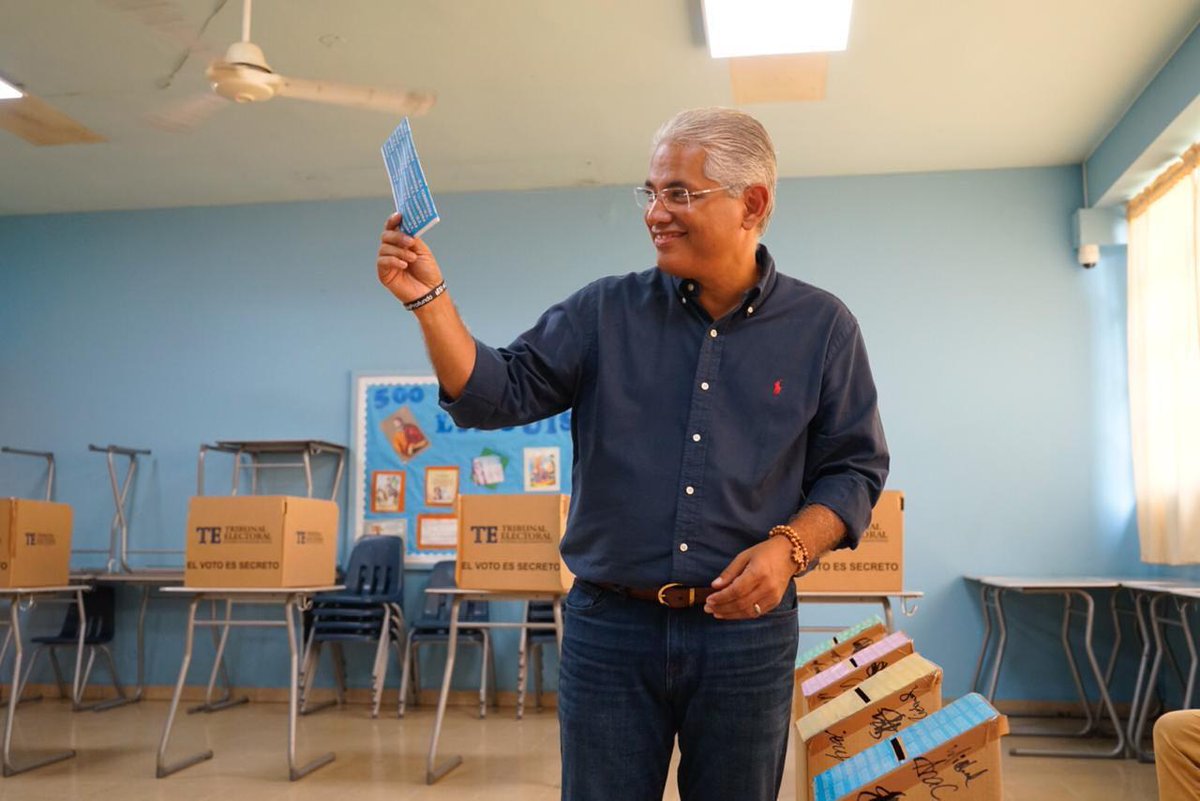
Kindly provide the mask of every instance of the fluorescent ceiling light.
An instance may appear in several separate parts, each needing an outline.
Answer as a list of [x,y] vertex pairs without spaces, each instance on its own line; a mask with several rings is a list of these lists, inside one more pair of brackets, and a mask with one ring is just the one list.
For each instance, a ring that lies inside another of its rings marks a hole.
[[0,77],[0,100],[9,99],[16,99],[22,97],[24,93],[20,90]]
[[852,0],[703,0],[705,24],[710,53],[713,58],[799,53],[843,51],[847,45]]

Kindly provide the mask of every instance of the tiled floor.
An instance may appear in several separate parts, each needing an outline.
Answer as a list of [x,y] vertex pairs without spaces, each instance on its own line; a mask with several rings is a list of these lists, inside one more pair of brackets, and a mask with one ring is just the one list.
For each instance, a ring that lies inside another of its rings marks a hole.
[[[512,709],[493,710],[485,722],[476,718],[469,707],[451,707],[442,733],[442,754],[461,753],[465,764],[432,787],[424,785],[425,758],[434,715],[424,706],[399,721],[390,716],[371,721],[363,705],[332,709],[301,719],[298,755],[302,761],[320,750],[335,749],[338,760],[299,782],[286,781],[286,706],[261,702],[210,715],[180,715],[168,758],[177,758],[199,748],[213,748],[216,757],[163,780],[154,778],[155,755],[168,707],[164,702],[148,702],[103,713],[71,713],[64,702],[50,701],[22,706],[16,724],[16,755],[68,746],[78,749],[78,758],[0,781],[0,801],[56,799],[103,799],[173,801],[287,801],[345,799],[360,801],[452,799],[456,801],[556,801],[559,797],[557,727],[553,711],[527,713],[524,721],[515,721]],[[1153,766],[1126,760],[1082,760],[1005,757],[1005,801],[1151,801],[1157,797]],[[1067,741],[1009,737],[1005,744],[1041,747]],[[789,763],[780,797],[790,801],[795,791],[794,770]],[[664,797],[678,799],[672,786]]]

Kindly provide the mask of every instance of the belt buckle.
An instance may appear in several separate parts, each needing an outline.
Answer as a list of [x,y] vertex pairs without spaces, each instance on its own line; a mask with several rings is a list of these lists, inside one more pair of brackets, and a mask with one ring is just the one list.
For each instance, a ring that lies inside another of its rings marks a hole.
[[[665,592],[671,589],[685,586],[681,583],[677,582],[673,582],[662,585],[657,592],[657,600],[662,605],[672,608],[665,598]],[[689,607],[694,605],[695,601],[695,588],[689,588],[688,602],[687,605]]]

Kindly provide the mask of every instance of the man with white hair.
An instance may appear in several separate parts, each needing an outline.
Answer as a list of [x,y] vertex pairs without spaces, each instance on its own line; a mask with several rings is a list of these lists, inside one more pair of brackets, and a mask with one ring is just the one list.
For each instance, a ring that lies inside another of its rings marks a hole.
[[661,799],[676,738],[681,752],[678,780],[683,801],[776,799],[784,766],[797,641],[794,577],[832,548],[856,546],[884,483],[889,461],[865,348],[856,320],[836,297],[778,272],[760,240],[774,208],[776,167],[773,145],[761,123],[738,110],[710,108],[682,112],[663,125],[654,139],[647,181],[635,192],[657,255],[656,269],[599,279],[550,309],[508,348],[494,349],[472,338],[448,297],[440,268],[427,245],[398,231],[396,214],[385,225],[377,262],[379,280],[417,316],[441,387],[443,405],[461,427],[494,428],[519,425],[572,409],[573,497],[561,554],[577,579],[567,598],[558,697],[562,752],[562,797],[571,801],[645,801]]

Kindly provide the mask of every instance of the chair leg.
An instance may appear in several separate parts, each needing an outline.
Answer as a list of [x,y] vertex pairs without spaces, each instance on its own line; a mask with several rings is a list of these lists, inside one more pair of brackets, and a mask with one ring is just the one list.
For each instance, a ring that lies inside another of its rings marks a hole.
[[126,696],[122,685],[120,682],[114,659],[110,649],[107,645],[101,645],[97,647],[107,663],[114,689],[118,698],[124,699]]
[[497,676],[495,652],[494,649],[489,649],[489,659],[488,663],[489,677],[490,701],[493,708],[499,709],[499,697]]
[[79,685],[79,694],[78,699],[73,699],[73,706],[76,711],[83,709],[82,702],[88,686],[95,663],[96,655],[96,646],[86,646],[88,657],[84,668],[82,680]]
[[300,709],[300,714],[307,714],[312,692],[319,669],[320,655],[322,644],[314,642],[311,637],[306,651],[305,658],[304,679]]
[[384,619],[381,624],[373,666],[372,683],[372,709],[371,716],[374,720],[378,717],[386,677],[388,648],[392,638],[392,612],[390,606],[385,605],[384,612]]
[[416,657],[416,644],[413,640],[413,632],[410,632],[405,642],[404,655],[402,662],[402,671],[397,710],[397,717],[404,718],[411,669]]
[[539,712],[543,710],[543,672],[544,666],[543,661],[544,657],[543,650],[543,646],[539,644],[533,645],[534,667],[535,697],[535,704],[536,708]]
[[18,704],[30,701],[41,700],[41,694],[28,698],[24,698],[24,691],[33,672],[39,656],[49,646],[39,645],[33,651],[23,678],[17,677],[16,687],[10,688],[10,692],[16,695]]
[[60,699],[69,697],[65,685],[63,674],[57,656],[57,646],[48,646],[48,653],[51,663]]
[[526,697],[526,690],[528,666],[528,630],[521,627],[519,635],[516,710],[516,719],[520,721],[523,717]]
[[479,704],[479,719],[486,719],[487,703],[488,681],[490,649],[490,640],[489,633],[486,629],[482,631],[482,650],[480,683]]
[[383,693],[388,661],[388,648],[390,640],[390,634],[384,629],[377,645],[375,660],[375,666],[373,678],[372,709],[371,715],[373,719],[378,718]]
[[345,706],[346,680],[346,675],[344,651],[340,642],[333,642],[331,650],[331,659],[335,675],[335,695],[338,707]]
[[421,680],[419,651],[421,646],[418,642],[413,642],[412,677],[412,685],[411,702],[414,707],[418,706],[420,702],[420,698],[419,694],[423,685]]

